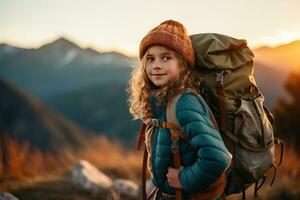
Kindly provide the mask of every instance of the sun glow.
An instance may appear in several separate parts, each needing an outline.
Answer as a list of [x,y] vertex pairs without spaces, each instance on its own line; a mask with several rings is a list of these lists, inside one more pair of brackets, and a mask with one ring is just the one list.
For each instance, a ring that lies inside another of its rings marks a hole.
[[271,46],[275,46],[281,44],[285,44],[295,40],[300,40],[300,32],[294,32],[279,30],[275,35],[266,37],[262,37],[261,39],[261,43],[265,45]]

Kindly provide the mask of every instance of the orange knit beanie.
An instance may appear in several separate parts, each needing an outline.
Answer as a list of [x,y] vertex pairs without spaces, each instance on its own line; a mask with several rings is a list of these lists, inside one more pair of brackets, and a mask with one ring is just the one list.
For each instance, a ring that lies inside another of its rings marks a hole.
[[194,51],[192,47],[192,43],[190,39],[186,29],[180,22],[172,20],[167,20],[163,22],[158,26],[152,29],[142,40],[140,44],[139,51],[139,56],[140,60],[141,60],[148,48],[154,45],[162,45],[166,47],[175,51],[180,54],[185,58],[188,63],[190,67],[193,67],[195,58]]

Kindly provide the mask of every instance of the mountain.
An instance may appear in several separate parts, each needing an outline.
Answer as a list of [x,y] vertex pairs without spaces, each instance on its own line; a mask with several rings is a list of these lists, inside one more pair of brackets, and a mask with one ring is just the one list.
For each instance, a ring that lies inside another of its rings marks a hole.
[[[98,134],[104,134],[112,138],[117,136],[125,146],[134,145],[135,140],[132,140],[137,131],[137,122],[132,122],[128,109],[126,93],[126,87],[132,70],[132,66],[137,60],[117,52],[98,52],[91,48],[82,48],[65,38],[59,38],[36,49],[25,49],[17,48],[8,55],[3,53],[0,56],[0,78],[10,82],[44,103],[45,105],[73,121],[79,125]],[[3,43],[0,47],[0,52],[8,52],[11,47]]]
[[46,107],[40,102],[4,80],[0,80],[0,134],[8,135],[19,140],[28,142],[31,147],[36,147],[42,150],[48,150],[52,151],[60,147],[69,147],[74,149],[88,145],[88,137],[92,135],[92,133],[79,127],[69,120],[65,118],[60,114],[54,112]]
[[41,100],[53,95],[62,94],[69,91],[105,83],[112,81],[127,80],[131,70],[131,66],[136,60],[120,53],[114,52],[105,52],[101,53],[89,48],[83,49],[65,38],[60,38],[50,43],[44,45],[37,49],[19,49],[10,53],[2,53],[14,48],[3,44],[0,47],[0,78],[8,81],[18,86],[31,94],[35,97]]
[[14,55],[23,50],[22,48],[19,48],[11,46],[7,44],[3,43],[4,44],[0,44],[0,60],[6,58],[4,57],[9,57],[10,55]]
[[[42,46],[38,49],[38,57],[44,56],[45,65],[51,61],[54,65],[52,66],[61,67],[74,66],[74,65],[83,67],[87,64],[89,65],[85,67],[92,66],[99,66],[103,65],[118,66],[127,66],[130,62],[130,58],[120,53],[114,52],[105,52],[101,53],[94,50],[90,48],[83,49],[78,46],[65,38],[62,37],[50,43],[46,44]],[[57,63],[53,63],[54,60]]]
[[258,87],[265,97],[265,105],[270,108],[276,105],[278,99],[281,98],[286,98],[289,96],[288,95],[283,86],[284,83],[288,77],[289,72],[286,70],[269,66],[259,62],[260,61],[256,60],[254,68],[254,76]]
[[300,68],[300,40],[296,40],[287,44],[283,44],[275,47],[270,47],[264,46],[253,50],[257,61],[265,65],[266,65],[280,69],[286,70],[286,71],[290,72],[296,68]]
[[262,46],[262,47],[253,50],[255,57],[255,77],[260,88],[264,94],[266,98],[266,102],[267,106],[271,107],[275,106],[276,103],[279,98],[289,99],[289,95],[285,90],[283,85],[288,78],[288,75],[294,70],[300,70],[300,40],[296,40],[287,44],[279,45],[275,47]]

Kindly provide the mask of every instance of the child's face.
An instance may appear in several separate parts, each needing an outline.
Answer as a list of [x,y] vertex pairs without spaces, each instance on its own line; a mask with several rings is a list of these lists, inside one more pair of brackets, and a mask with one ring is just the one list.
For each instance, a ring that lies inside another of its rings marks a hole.
[[150,47],[145,55],[146,57],[146,72],[148,77],[155,86],[160,87],[166,86],[169,83],[173,81],[178,79],[181,69],[178,58],[176,57],[175,52],[160,45],[156,45],[151,47]]

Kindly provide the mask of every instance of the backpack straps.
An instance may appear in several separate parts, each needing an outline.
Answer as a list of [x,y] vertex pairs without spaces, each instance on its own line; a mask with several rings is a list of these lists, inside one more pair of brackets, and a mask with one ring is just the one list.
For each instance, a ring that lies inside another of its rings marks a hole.
[[207,110],[209,114],[211,122],[212,122],[216,130],[220,131],[219,127],[215,118],[210,108],[206,102],[201,95],[200,93],[199,95],[197,95],[198,100],[202,103]]
[[[148,153],[146,147],[144,148],[143,157],[142,174],[142,198],[143,200],[147,200],[146,185],[146,177],[147,167]],[[139,151],[141,150],[142,142],[146,141],[145,140],[145,130],[147,126],[144,122],[141,126],[138,136],[136,147],[136,150]]]
[[218,100],[220,112],[221,118],[220,116],[221,127],[221,131],[223,132],[227,130],[227,115],[226,111],[225,96],[224,87],[223,83],[224,71],[219,71],[221,72],[216,72],[216,87]]
[[[181,162],[179,148],[179,140],[180,138],[189,143],[185,135],[180,127],[174,123],[157,119],[152,119],[152,121],[153,125],[158,127],[165,128],[169,129],[171,134],[171,141],[172,139],[171,149],[173,157],[174,163],[174,168],[179,169],[181,168]],[[182,198],[182,190],[180,189],[176,189],[176,200],[181,200]]]
[[[158,119],[153,118],[148,124],[143,123],[141,126],[138,136],[136,147],[136,150],[141,150],[142,143],[145,141],[145,131],[148,125],[153,126],[170,129],[172,141],[172,150],[175,168],[180,168],[180,161],[179,146],[178,142],[180,138],[189,143],[189,142],[183,132],[179,126],[173,123],[172,123]],[[147,198],[146,187],[146,177],[147,169],[148,153],[146,148],[144,148],[143,157],[142,178],[142,199],[145,200],[149,199],[153,194],[152,192],[150,193],[148,197]],[[178,192],[178,199],[175,200],[181,200],[181,190],[177,192],[176,191],[176,195]]]
[[146,148],[144,148],[143,159],[142,177],[142,190],[143,200],[147,200],[146,185],[146,177],[147,167],[148,153]]
[[[182,129],[178,126],[179,124],[176,118],[175,113],[176,105],[181,95],[178,95],[173,98],[170,99],[167,104],[167,121],[168,121],[175,124],[178,127],[175,129],[170,129],[172,144],[171,148],[173,156],[174,164],[176,169],[180,169],[181,165],[181,162],[179,148],[179,132],[183,133]],[[182,198],[182,189],[176,189],[176,200],[181,200]]]
[[137,140],[136,149],[137,151],[141,150],[141,147],[142,143],[145,139],[145,130],[147,126],[144,122],[141,126],[138,136]]
[[275,144],[281,145],[280,146],[280,159],[277,165],[275,162],[272,167],[274,168],[274,174],[272,180],[270,184],[270,186],[272,186],[275,180],[277,173],[277,168],[282,164],[284,149],[284,143],[281,139],[277,138],[275,138]]

